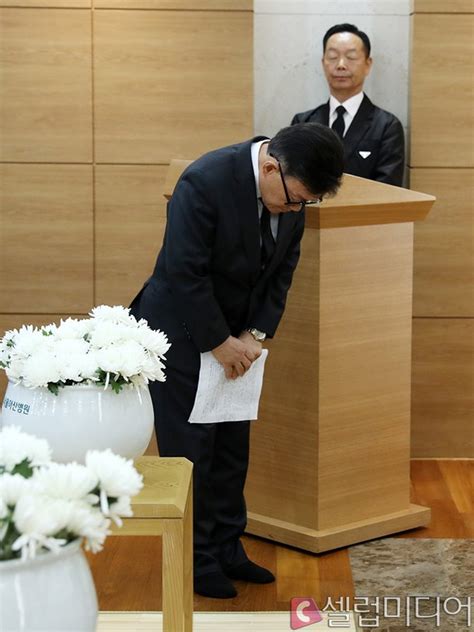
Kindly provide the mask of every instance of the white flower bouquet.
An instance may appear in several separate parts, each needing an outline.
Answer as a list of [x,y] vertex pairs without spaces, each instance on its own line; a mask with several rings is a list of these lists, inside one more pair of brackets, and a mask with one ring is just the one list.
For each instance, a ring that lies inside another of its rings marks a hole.
[[46,441],[24,433],[14,426],[7,426],[0,431],[0,561],[21,558],[25,560],[33,558],[39,553],[49,551],[58,552],[61,547],[78,538],[84,540],[85,548],[94,552],[101,550],[112,521],[121,526],[121,518],[132,516],[131,497],[137,494],[143,486],[141,475],[135,469],[132,462],[109,451],[88,451],[84,466],[76,463],[61,464],[52,462],[50,448]]
[[0,368],[4,368],[8,377],[15,384],[20,383],[29,388],[47,387],[51,392],[57,395],[60,387],[81,383],[103,385],[106,389],[109,385],[117,394],[126,383],[138,388],[146,386],[150,380],[165,381],[163,360],[170,346],[165,334],[151,329],[144,319],[137,321],[125,307],[101,305],[90,312],[90,318],[61,320],[60,325],[52,324],[38,328],[26,324],[18,330],[8,330],[0,341]]

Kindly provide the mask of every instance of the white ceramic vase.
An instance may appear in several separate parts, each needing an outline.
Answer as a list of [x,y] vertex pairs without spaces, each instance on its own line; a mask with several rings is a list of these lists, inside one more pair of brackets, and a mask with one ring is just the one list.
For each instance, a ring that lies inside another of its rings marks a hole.
[[49,552],[38,555],[35,559],[23,562],[19,559],[0,562],[0,631],[5,632],[95,632],[97,623],[98,607],[95,589],[90,569],[81,548],[81,541],[77,540],[62,548],[58,554]]
[[115,393],[109,386],[105,391],[103,386],[77,384],[60,388],[57,397],[45,388],[29,389],[20,384],[9,382],[2,407],[1,426],[16,425],[26,432],[47,440],[53,450],[53,460],[60,462],[83,462],[88,449],[102,450],[109,448],[115,453],[128,458],[136,458],[144,453],[152,436],[154,419],[152,402],[148,387],[138,390],[127,384],[120,393]]

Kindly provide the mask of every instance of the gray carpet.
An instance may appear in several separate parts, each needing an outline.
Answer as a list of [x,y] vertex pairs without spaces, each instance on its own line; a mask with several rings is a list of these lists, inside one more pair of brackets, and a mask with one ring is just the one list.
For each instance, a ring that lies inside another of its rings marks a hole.
[[[375,630],[379,632],[422,632],[431,631],[448,632],[474,629],[474,541],[458,539],[385,538],[349,547],[349,552],[358,607],[371,612],[362,615],[361,626],[363,630]],[[470,596],[471,623],[469,627],[467,608],[461,608],[459,614],[448,614],[443,610],[456,611],[460,606],[455,600],[445,601],[449,597],[456,598],[463,604],[467,604]],[[378,620],[374,600],[370,598],[368,607],[363,597],[379,597]],[[436,617],[421,619],[420,615],[434,614],[438,608],[440,615],[439,626]],[[383,601],[383,596],[400,598],[400,615],[397,600]],[[418,599],[418,617],[415,611],[416,597],[430,597],[429,601]],[[436,600],[439,596],[439,608]]]

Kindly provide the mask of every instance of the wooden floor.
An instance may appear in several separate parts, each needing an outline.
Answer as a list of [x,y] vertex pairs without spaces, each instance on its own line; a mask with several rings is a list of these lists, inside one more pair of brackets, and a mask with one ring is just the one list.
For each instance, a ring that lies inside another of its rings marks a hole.
[[[291,597],[312,596],[321,609],[326,603],[328,597],[354,596],[354,588],[347,548],[320,554],[311,554],[246,535],[244,542],[249,557],[258,563],[269,568],[276,574],[277,582],[258,587],[236,581],[239,596],[230,600],[217,600],[195,596],[194,611],[227,611],[240,612],[263,611],[288,611]],[[161,609],[161,539],[149,537],[109,537],[103,552],[89,557],[98,593],[100,611],[152,611]],[[411,466],[411,502],[432,507],[432,521],[430,526],[405,532],[396,536],[402,538],[474,538],[474,460],[413,460]]]

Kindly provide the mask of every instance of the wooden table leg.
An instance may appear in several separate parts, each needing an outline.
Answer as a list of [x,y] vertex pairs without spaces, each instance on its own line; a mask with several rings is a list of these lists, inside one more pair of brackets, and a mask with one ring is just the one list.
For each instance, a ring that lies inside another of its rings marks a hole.
[[193,531],[192,516],[192,487],[189,494],[183,519],[168,519],[164,521],[163,532],[163,632],[192,632],[193,626],[193,544],[192,535]]

